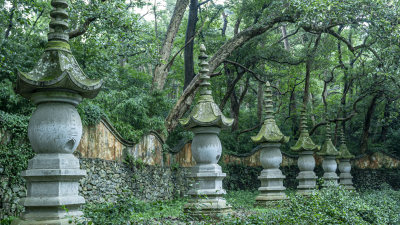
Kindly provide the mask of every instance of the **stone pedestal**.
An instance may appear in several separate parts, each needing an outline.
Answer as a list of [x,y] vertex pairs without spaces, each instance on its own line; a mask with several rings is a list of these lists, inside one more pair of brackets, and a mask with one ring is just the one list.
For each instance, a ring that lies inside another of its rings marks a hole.
[[313,156],[313,151],[303,151],[299,153],[298,164],[298,165],[300,172],[298,176],[295,178],[299,181],[299,185],[297,187],[297,192],[300,194],[308,195],[309,194],[315,189],[316,185],[316,181],[317,177],[314,171],[315,165],[315,160]]
[[337,165],[336,160],[336,156],[324,156],[323,162],[322,165],[324,171],[323,180],[324,178],[324,183],[323,185],[324,187],[332,185],[337,186],[338,184],[338,180],[339,178],[336,173]]
[[282,155],[280,149],[280,143],[263,143],[260,155],[260,159],[263,169],[260,176],[257,178],[261,180],[261,187],[259,188],[260,194],[256,198],[256,205],[266,205],[267,202],[277,200],[281,200],[288,199],[284,191],[287,189],[283,186],[283,181],[285,177],[282,173],[279,167],[282,162]]
[[340,177],[339,175],[340,181],[339,185],[343,185],[344,188],[349,190],[353,190],[355,189],[353,185],[352,178],[353,178],[350,172],[351,170],[351,168],[350,159],[340,159],[339,165]]
[[67,92],[61,92],[46,91],[34,93],[31,98],[34,103],[38,105],[36,110],[30,119],[28,127],[28,135],[32,148],[37,154],[34,158],[29,161],[28,169],[21,174],[26,179],[27,185],[27,197],[21,200],[21,204],[25,207],[25,211],[19,220],[15,220],[12,224],[68,224],[68,216],[75,217],[80,217],[82,213],[79,209],[80,205],[85,203],[84,198],[78,195],[79,180],[86,175],[85,171],[80,169],[79,161],[72,153],[77,147],[81,138],[82,132],[82,126],[80,117],[75,107],[82,99],[80,95]]
[[189,201],[184,207],[184,211],[191,214],[193,216],[212,215],[223,214],[229,212],[230,208],[223,196],[227,193],[222,186],[222,181],[226,174],[222,172],[221,167],[217,164],[221,156],[222,148],[218,135],[221,129],[217,127],[196,127],[191,129],[195,134],[191,145],[192,155],[196,162],[196,166],[191,168],[191,176],[195,182],[188,194],[191,197]]

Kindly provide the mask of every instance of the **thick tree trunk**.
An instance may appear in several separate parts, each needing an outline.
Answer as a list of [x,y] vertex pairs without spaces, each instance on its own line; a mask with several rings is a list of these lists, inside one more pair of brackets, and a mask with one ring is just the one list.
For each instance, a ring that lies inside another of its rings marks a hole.
[[171,18],[163,44],[159,53],[160,58],[160,62],[156,66],[154,71],[154,75],[152,85],[152,90],[162,90],[164,87],[166,79],[169,69],[167,66],[168,60],[171,54],[172,49],[174,41],[183,17],[187,7],[189,3],[189,0],[177,0],[172,17]]
[[196,26],[198,19],[198,0],[190,0],[189,10],[188,21],[186,32],[186,34],[185,43],[189,43],[185,46],[184,53],[184,72],[185,70],[184,89],[185,89],[193,79],[195,75],[194,70],[193,47],[194,49],[194,40],[190,41],[193,37],[195,34],[196,30]]
[[368,149],[368,145],[369,131],[371,123],[372,118],[376,107],[376,103],[378,99],[380,96],[380,94],[375,94],[377,95],[374,95],[368,107],[368,109],[366,113],[364,123],[362,136],[361,141],[361,145],[360,143],[361,148],[360,149],[361,153],[366,153]]

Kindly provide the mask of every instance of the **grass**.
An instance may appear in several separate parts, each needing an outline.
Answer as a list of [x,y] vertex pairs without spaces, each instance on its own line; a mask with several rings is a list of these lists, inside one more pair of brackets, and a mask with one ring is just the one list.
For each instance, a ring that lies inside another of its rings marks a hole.
[[[132,198],[121,198],[116,202],[110,202],[91,204],[86,204],[83,210],[87,219],[78,223],[87,225],[94,224],[108,225],[131,224],[222,224],[226,225],[243,224],[400,224],[400,191],[391,190],[388,186],[383,186],[381,190],[367,190],[360,193],[350,192],[339,187],[333,187],[316,191],[309,197],[305,197],[297,195],[292,191],[288,191],[289,200],[277,205],[266,208],[260,207],[254,207],[255,198],[259,192],[241,191],[229,191],[225,197],[228,203],[232,206],[233,214],[218,219],[214,218],[205,217],[199,220],[184,214],[183,209],[188,198],[185,198],[167,201],[145,202]],[[3,224],[9,224],[9,220]]]

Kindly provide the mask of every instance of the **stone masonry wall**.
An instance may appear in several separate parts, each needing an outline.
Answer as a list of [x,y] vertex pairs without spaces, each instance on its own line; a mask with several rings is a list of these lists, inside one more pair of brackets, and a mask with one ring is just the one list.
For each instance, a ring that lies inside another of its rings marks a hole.
[[166,167],[151,166],[143,164],[139,164],[127,166],[126,164],[114,161],[110,161],[98,159],[80,159],[82,169],[86,170],[87,176],[80,180],[80,194],[85,197],[87,202],[96,202],[113,201],[119,196],[133,196],[141,200],[151,201],[160,200],[166,200],[181,196],[186,193],[190,185],[190,180],[186,178],[187,168],[177,168],[173,169]]
[[[108,202],[116,200],[120,196],[133,196],[141,200],[149,201],[173,199],[175,197],[183,197],[187,192],[191,184],[191,180],[187,178],[188,168],[174,168],[155,166],[151,166],[144,164],[128,165],[121,162],[98,159],[94,159],[80,158],[81,168],[87,171],[87,176],[80,180],[80,187],[79,189],[80,195],[84,197],[87,203]],[[26,191],[25,184],[8,187],[8,177],[0,175],[0,220],[6,216],[17,216],[23,208],[17,203],[20,199],[26,196]]]

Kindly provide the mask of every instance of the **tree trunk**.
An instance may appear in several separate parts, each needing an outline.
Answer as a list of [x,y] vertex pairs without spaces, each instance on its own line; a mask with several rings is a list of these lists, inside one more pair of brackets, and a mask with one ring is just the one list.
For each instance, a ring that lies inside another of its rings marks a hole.
[[387,136],[389,125],[387,121],[386,121],[389,117],[390,119],[390,99],[388,98],[386,98],[386,100],[384,108],[384,116],[385,122],[382,126],[382,127],[379,139],[380,142],[385,142],[387,138]]
[[171,54],[172,49],[174,41],[183,17],[187,7],[189,3],[189,0],[177,0],[175,5],[173,14],[171,18],[163,44],[159,53],[160,58],[160,62],[156,66],[154,70],[154,75],[152,85],[152,90],[163,90],[169,69],[167,66],[168,60]]
[[289,42],[287,38],[285,38],[287,36],[286,25],[283,25],[281,26],[282,36],[284,39],[283,42],[284,40],[284,46],[285,50],[290,51],[290,47]]
[[377,95],[374,95],[368,107],[367,114],[366,112],[364,123],[362,136],[361,141],[361,145],[360,143],[361,148],[360,149],[361,153],[366,153],[368,149],[368,145],[369,131],[371,123],[372,118],[376,107],[376,103],[378,99],[380,96],[380,94],[375,94]]
[[193,79],[195,75],[194,70],[193,47],[194,49],[194,40],[190,41],[195,34],[197,21],[198,21],[198,0],[190,0],[189,10],[188,21],[186,32],[186,34],[185,43],[189,43],[185,46],[184,53],[184,72],[185,70],[184,89],[185,89]]
[[288,116],[290,116],[292,124],[292,132],[293,136],[296,136],[298,130],[297,113],[296,95],[296,87],[294,83],[290,96],[289,107],[289,111]]
[[309,54],[307,58],[306,65],[305,85],[304,90],[303,101],[303,105],[306,109],[309,102],[309,93],[311,73],[311,69],[316,51],[319,44],[320,38],[321,38],[321,34],[319,34],[315,42],[314,46],[312,50]]
[[221,33],[222,37],[225,37],[226,35],[226,31],[228,23],[227,14],[226,15],[224,11],[222,14],[223,18],[223,25]]
[[154,20],[155,38],[157,41],[158,39],[158,31],[157,16],[157,0],[154,0],[154,4],[153,9],[155,22]]
[[234,28],[234,35],[238,34],[239,32],[240,25],[242,17],[239,15],[235,23]]

